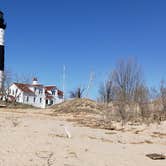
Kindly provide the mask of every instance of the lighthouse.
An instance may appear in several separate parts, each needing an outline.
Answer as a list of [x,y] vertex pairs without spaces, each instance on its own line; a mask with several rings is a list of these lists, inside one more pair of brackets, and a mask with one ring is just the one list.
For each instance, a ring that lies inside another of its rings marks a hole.
[[4,21],[4,16],[3,12],[0,11],[0,91],[4,90],[3,89],[4,83],[4,60],[5,60],[4,56],[5,52],[4,37],[6,25]]

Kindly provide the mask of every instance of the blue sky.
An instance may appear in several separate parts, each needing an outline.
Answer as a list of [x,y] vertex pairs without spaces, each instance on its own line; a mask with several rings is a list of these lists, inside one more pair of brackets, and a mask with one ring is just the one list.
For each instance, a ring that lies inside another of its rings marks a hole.
[[106,76],[109,71],[114,67],[119,58],[135,57],[142,66],[146,82],[150,86],[157,86],[162,78],[165,78],[166,72],[166,2],[165,0],[23,0],[12,1],[10,0],[0,0],[0,10],[4,11],[8,27],[6,31],[6,67],[10,69],[14,73],[29,75],[34,75],[38,77],[43,84],[57,84],[61,89],[62,85],[62,74],[63,64],[65,64],[67,69],[66,88],[68,92],[79,85],[86,86],[89,79],[90,72],[95,72],[95,78],[93,86],[90,90],[90,96],[95,98],[97,94],[99,85]]

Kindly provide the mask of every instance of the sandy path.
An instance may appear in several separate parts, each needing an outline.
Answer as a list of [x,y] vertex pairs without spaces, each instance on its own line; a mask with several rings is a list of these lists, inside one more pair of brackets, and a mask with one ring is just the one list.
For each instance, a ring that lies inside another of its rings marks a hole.
[[[166,154],[166,137],[164,134],[159,136],[156,132],[166,133],[166,123],[159,126],[154,125],[145,130],[145,128],[138,127],[130,131],[125,132],[117,131],[109,131],[97,129],[93,129],[79,126],[65,121],[60,117],[53,117],[42,114],[40,114],[40,110],[37,114],[30,113],[22,113],[4,112],[0,111],[0,166],[166,166],[166,160],[160,161],[154,161],[144,156],[148,153],[162,153]],[[64,127],[68,129],[72,135],[71,139],[67,138]],[[138,134],[133,133],[139,129],[141,132]]]

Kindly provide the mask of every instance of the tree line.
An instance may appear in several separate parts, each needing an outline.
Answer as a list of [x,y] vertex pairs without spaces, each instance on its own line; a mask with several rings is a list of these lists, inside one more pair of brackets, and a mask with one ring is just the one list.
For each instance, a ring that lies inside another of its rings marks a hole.
[[[160,121],[161,115],[157,115],[154,112],[164,113],[164,117],[166,114],[166,83],[164,80],[160,81],[160,84],[158,89],[148,87],[146,84],[141,66],[139,64],[136,60],[131,58],[131,59],[120,59],[114,68],[108,75],[106,80],[100,85],[98,90],[99,94],[97,98],[98,98],[98,102],[102,103],[106,106],[103,110],[104,116],[105,117],[110,120],[109,118],[109,114],[113,115],[111,110],[116,109],[116,113],[118,117],[120,117],[123,123],[131,118],[135,119],[135,117],[140,117],[144,120],[148,120],[152,114],[154,119]],[[86,90],[85,88],[78,87],[78,88],[70,92],[70,98],[83,98]],[[116,116],[111,116],[114,117]]]

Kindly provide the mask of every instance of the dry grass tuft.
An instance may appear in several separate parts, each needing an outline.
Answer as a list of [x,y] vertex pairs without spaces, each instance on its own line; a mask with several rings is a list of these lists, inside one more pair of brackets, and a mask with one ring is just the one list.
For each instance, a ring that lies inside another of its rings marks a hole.
[[54,134],[52,133],[47,136],[53,137],[66,138],[67,138],[65,135],[61,134]]
[[77,154],[74,152],[69,152],[68,154],[70,155],[68,157],[78,158]]
[[153,144],[153,142],[149,140],[143,140],[145,141],[137,142],[132,142],[129,144]]
[[154,131],[152,136],[151,134],[152,137],[165,138],[166,138],[166,133],[155,132]]
[[97,138],[92,136],[88,136],[89,139],[95,140],[99,140],[103,142],[113,143],[114,142],[108,139],[102,138]]
[[105,134],[110,135],[118,134],[115,132],[105,132]]

